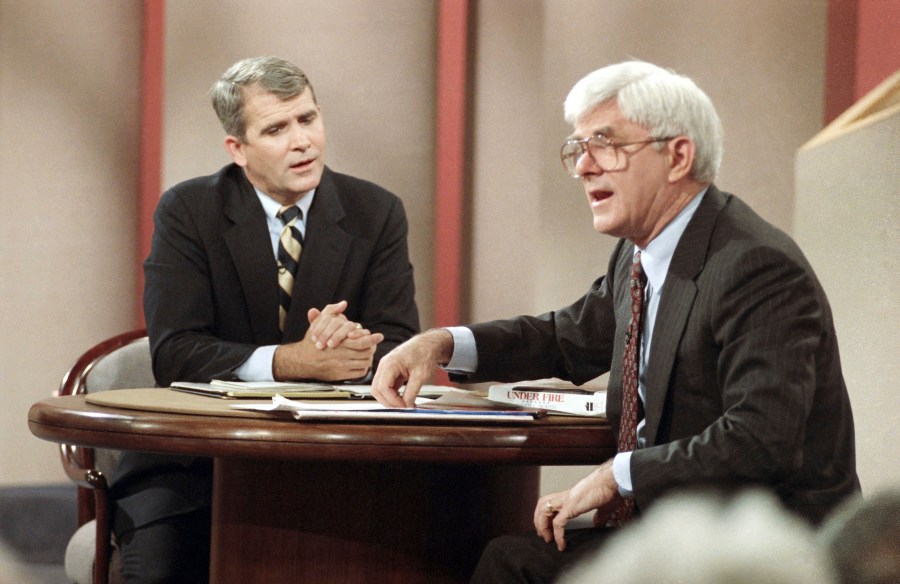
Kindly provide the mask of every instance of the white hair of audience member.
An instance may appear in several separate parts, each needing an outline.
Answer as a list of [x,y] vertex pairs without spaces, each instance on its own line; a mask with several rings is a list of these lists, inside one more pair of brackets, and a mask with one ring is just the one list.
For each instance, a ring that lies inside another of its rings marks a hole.
[[788,514],[773,496],[760,490],[751,490],[727,499],[714,494],[679,494],[665,498],[648,510],[642,517],[612,536],[598,552],[581,560],[559,580],[560,584],[613,583],[627,584],[834,584],[836,580],[828,556],[816,540],[814,531],[803,519]]
[[900,487],[888,487],[865,497],[861,495],[850,498],[829,517],[820,530],[819,539],[831,556],[842,584],[897,584],[900,580]]
[[22,584],[29,581],[24,572],[19,561],[14,553],[5,542],[0,541],[0,584]]

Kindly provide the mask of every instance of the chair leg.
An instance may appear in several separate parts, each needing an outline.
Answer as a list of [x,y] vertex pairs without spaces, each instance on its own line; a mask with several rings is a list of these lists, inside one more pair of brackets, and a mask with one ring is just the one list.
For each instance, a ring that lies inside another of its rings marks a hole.
[[107,495],[106,489],[95,489],[96,531],[96,538],[95,559],[93,569],[93,584],[109,584],[109,568],[111,533],[111,527],[109,523],[109,517]]

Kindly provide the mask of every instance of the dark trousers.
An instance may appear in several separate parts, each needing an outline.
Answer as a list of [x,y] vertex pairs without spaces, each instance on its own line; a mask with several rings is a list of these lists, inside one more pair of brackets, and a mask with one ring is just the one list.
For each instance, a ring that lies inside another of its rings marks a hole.
[[566,551],[559,552],[555,542],[545,543],[542,538],[534,534],[501,536],[490,541],[484,551],[471,580],[471,584],[550,584],[569,567],[575,564],[580,559],[597,551],[613,531],[607,528],[570,529],[566,534]]
[[204,584],[208,581],[211,523],[212,459],[167,455],[128,451],[120,458],[109,496],[112,501],[112,527],[118,543],[122,574],[127,584]]
[[209,509],[202,509],[193,512],[172,516],[117,534],[122,574],[127,584],[204,584],[208,582],[211,514]]

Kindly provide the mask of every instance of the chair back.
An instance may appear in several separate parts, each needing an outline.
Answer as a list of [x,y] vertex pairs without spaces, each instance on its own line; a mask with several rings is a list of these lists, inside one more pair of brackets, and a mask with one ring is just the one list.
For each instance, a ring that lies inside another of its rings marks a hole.
[[[152,387],[157,386],[152,371],[149,342],[145,329],[137,329],[109,338],[86,351],[63,377],[58,395],[77,395],[117,389]],[[106,488],[106,477],[113,471],[120,455],[120,451],[114,450],[86,448],[63,444],[61,450],[64,468],[79,488],[79,526],[95,516],[93,496],[87,489]],[[91,473],[85,470],[100,471]]]
[[156,383],[152,371],[149,338],[145,334],[113,350],[95,361],[84,377],[84,393],[92,393],[116,389],[155,387]]
[[[111,558],[118,558],[111,549],[110,516],[108,506],[108,477],[113,472],[120,455],[118,450],[97,449],[61,444],[60,449],[63,465],[68,476],[78,487],[78,518],[79,528],[72,537],[66,550],[65,571],[70,581],[80,584],[107,584],[111,580],[120,581],[121,571],[117,563],[111,568]],[[102,391],[156,386],[152,371],[149,343],[145,329],[138,329],[115,336],[96,345],[83,354],[64,376],[57,394],[61,396],[93,393]]]

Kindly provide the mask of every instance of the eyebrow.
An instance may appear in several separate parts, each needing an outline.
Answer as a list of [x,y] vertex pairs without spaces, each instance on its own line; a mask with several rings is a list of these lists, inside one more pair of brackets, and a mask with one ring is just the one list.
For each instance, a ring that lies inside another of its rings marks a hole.
[[265,125],[260,129],[260,133],[264,133],[276,128],[284,127],[287,123],[286,121],[281,120],[275,121]]
[[[612,129],[608,125],[591,133],[590,137],[602,136],[609,139],[612,139]],[[579,140],[584,138],[578,138],[575,133],[569,135],[566,139],[566,141],[573,140]]]

